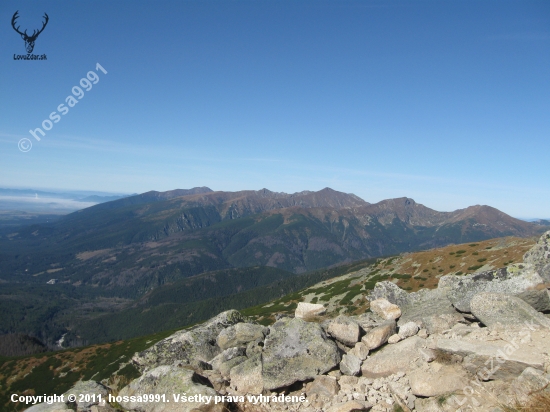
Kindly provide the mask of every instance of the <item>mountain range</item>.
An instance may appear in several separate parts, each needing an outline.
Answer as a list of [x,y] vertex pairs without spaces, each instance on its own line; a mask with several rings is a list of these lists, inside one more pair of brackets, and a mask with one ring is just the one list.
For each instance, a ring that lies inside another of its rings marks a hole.
[[[238,293],[262,285],[301,274],[365,259],[505,236],[531,237],[543,232],[546,226],[515,219],[490,206],[473,206],[451,212],[438,212],[407,198],[390,199],[371,204],[354,195],[326,188],[317,192],[307,191],[290,194],[273,192],[266,189],[255,191],[221,192],[201,187],[163,192],[152,191],[99,204],[61,217],[55,221],[17,227],[0,233],[0,281],[5,291],[0,300],[1,309],[8,314],[0,324],[0,333],[33,333],[51,342],[79,318],[95,318],[107,312],[115,312],[132,305],[135,300],[158,288],[200,275],[226,282],[231,277],[231,286],[224,293]],[[200,290],[198,301],[208,299],[208,291]]]

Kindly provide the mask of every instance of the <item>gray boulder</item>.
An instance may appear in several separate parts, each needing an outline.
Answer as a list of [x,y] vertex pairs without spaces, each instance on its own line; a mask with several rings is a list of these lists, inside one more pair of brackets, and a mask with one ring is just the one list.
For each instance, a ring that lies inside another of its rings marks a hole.
[[230,310],[221,313],[215,317],[200,325],[188,330],[182,330],[162,340],[151,347],[133,356],[133,361],[141,372],[154,368],[160,365],[172,364],[177,361],[181,363],[188,364],[195,360],[199,360],[207,363],[222,351],[216,344],[216,340],[221,331],[230,326],[246,320],[237,310]]
[[238,365],[244,362],[248,359],[246,356],[238,356],[220,364],[218,370],[223,378],[225,379],[229,379],[231,370]]
[[511,324],[520,324],[533,323],[550,328],[550,319],[538,312],[522,300],[516,297],[497,293],[480,293],[473,297],[470,304],[472,312],[481,322],[488,326],[500,323],[504,325]]
[[342,360],[340,363],[340,371],[345,375],[351,376],[355,376],[359,374],[361,370],[361,366],[362,360],[358,357],[353,354],[349,353],[343,355]]
[[357,322],[346,316],[340,315],[328,323],[327,330],[329,335],[330,335],[340,342],[346,345],[350,346],[354,346],[360,339],[360,328]]
[[403,313],[397,325],[401,326],[409,322],[413,321],[421,325],[425,323],[438,323],[437,319],[443,315],[451,315],[446,317],[450,319],[457,319],[457,321],[464,321],[462,315],[458,313],[447,296],[447,289],[441,288],[429,290],[424,289],[409,294],[409,303],[402,308]]
[[[216,393],[214,389],[198,383],[198,378],[192,370],[178,367],[165,365],[150,370],[140,377],[136,379],[120,391],[118,396],[123,397],[119,404],[126,409],[135,410],[142,412],[187,412],[196,411],[221,412],[225,410],[225,404],[219,403],[215,406],[214,399]],[[134,401],[128,397],[145,395],[163,395],[167,396],[170,402],[161,403],[155,402],[138,402],[138,398]],[[188,401],[190,397],[197,396],[196,401],[175,402],[172,396],[183,395],[187,396]],[[126,395],[129,401],[123,400]],[[199,397],[203,397],[201,402]]]
[[528,367],[514,380],[510,386],[512,389],[517,400],[521,403],[526,403],[530,398],[532,393],[544,391],[550,394],[550,376],[540,370]]
[[264,388],[262,373],[263,368],[262,365],[262,354],[257,354],[231,369],[230,376],[230,386],[237,392],[243,394],[251,394],[256,395],[261,394]]
[[362,342],[357,342],[355,345],[348,353],[353,355],[357,357],[362,361],[366,359],[369,353],[369,350],[367,346]]
[[295,311],[295,317],[300,318],[310,318],[322,315],[326,313],[326,308],[321,304],[315,304],[304,302],[299,302]]
[[498,379],[509,380],[514,378],[521,374],[525,368],[530,367],[537,369],[544,369],[544,360],[532,353],[529,347],[525,347],[518,345],[517,347],[512,344],[503,345],[497,344],[491,344],[483,342],[477,343],[454,339],[438,339],[435,344],[434,350],[454,355],[457,355],[463,358],[463,367],[473,375],[477,375],[483,380],[496,380]]
[[369,350],[375,349],[379,347],[388,341],[389,337],[396,333],[396,323],[394,320],[390,320],[368,331],[361,341],[366,345]]
[[540,312],[550,312],[550,296],[546,288],[543,288],[538,290],[529,290],[516,295],[515,296],[521,299],[532,307],[536,310]]
[[443,276],[439,281],[438,288],[446,289],[447,297],[458,310],[462,312],[471,312],[470,303],[471,299],[476,295],[483,292],[502,293],[511,295],[515,295],[534,288],[544,282],[541,276],[535,271],[531,265],[519,264],[505,268],[478,273],[464,276],[450,275]]
[[417,369],[411,372],[409,376],[409,380],[412,393],[416,396],[427,397],[433,397],[455,392],[464,388],[466,382],[468,382],[469,377],[467,373],[461,366],[455,364],[453,365],[438,365],[423,369]]
[[367,297],[368,301],[373,301],[379,299],[384,299],[400,307],[407,306],[410,302],[409,294],[407,292],[400,288],[392,282],[388,281],[384,281],[380,282],[377,282],[374,288]]
[[266,338],[262,355],[262,376],[265,389],[272,390],[290,385],[295,382],[313,378],[330,370],[340,362],[340,355],[335,343],[329,340],[326,334],[319,324],[304,321],[298,318],[284,318],[271,325],[269,334]]
[[241,347],[234,347],[225,350],[221,353],[215,357],[209,362],[213,370],[219,370],[222,364],[231,360],[235,358],[245,356],[245,348]]
[[364,361],[361,368],[362,376],[370,378],[386,377],[399,372],[408,372],[410,368],[410,363],[416,359],[421,358],[420,351],[424,344],[425,340],[417,336],[413,336],[409,338],[392,345],[387,345],[372,355]]
[[314,394],[326,397],[331,397],[337,395],[340,389],[340,387],[335,377],[324,375],[320,375],[315,378],[313,382],[309,383],[306,387],[306,393],[308,397]]
[[523,259],[525,263],[533,265],[534,268],[543,279],[545,283],[550,283],[550,231],[546,231],[539,239],[536,245],[532,247],[529,251],[525,253]]
[[217,338],[217,344],[222,349],[239,346],[246,346],[247,343],[259,339],[263,339],[267,332],[267,328],[260,325],[248,323],[237,323],[226,328],[221,331]]
[[398,334],[402,340],[403,339],[404,339],[417,334],[419,330],[417,323],[411,321],[406,323],[399,327]]

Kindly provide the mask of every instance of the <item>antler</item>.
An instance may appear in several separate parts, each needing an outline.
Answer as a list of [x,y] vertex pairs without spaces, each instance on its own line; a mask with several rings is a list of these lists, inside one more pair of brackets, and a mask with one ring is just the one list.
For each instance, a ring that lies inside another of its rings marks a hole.
[[32,37],[36,38],[44,29],[46,26],[49,20],[48,14],[44,13],[45,23],[44,21],[43,26],[37,33],[33,33],[37,31],[36,30],[32,33],[34,34],[30,37]]
[[23,36],[27,36],[26,29],[24,33],[22,33],[19,29],[20,26],[17,27],[17,29],[15,25],[16,21],[16,20],[19,16],[18,15],[18,11],[16,11],[13,16],[11,22],[12,26],[16,32]]

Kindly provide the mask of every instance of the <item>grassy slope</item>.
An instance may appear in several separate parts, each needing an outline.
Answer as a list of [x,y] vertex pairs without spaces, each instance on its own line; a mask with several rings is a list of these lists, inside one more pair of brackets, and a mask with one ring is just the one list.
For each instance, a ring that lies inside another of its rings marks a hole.
[[[513,262],[521,262],[523,254],[535,243],[534,239],[503,238],[470,244],[456,245],[415,253],[380,259],[376,261],[362,261],[336,268],[310,273],[289,279],[284,279],[271,287],[280,297],[268,303],[261,303],[243,310],[243,314],[254,317],[264,325],[272,322],[276,313],[292,313],[299,301],[317,302],[326,304],[329,308],[329,317],[341,313],[358,313],[369,308],[364,295],[379,280],[392,280],[402,287],[412,291],[425,287],[436,287],[438,278],[443,274],[463,272],[468,273],[505,266]],[[7,411],[22,410],[9,402],[9,393],[60,394],[67,390],[79,379],[92,379],[105,382],[115,387],[121,387],[138,373],[127,363],[135,352],[143,350],[175,331],[171,330],[139,338],[45,354],[16,358],[0,358],[0,409]],[[242,308],[242,294],[227,296],[227,303],[234,303],[236,308]],[[259,295],[263,289],[268,297],[264,287],[243,292],[253,297]],[[291,288],[290,293],[285,295],[287,288]],[[481,264],[485,266],[468,270]]]

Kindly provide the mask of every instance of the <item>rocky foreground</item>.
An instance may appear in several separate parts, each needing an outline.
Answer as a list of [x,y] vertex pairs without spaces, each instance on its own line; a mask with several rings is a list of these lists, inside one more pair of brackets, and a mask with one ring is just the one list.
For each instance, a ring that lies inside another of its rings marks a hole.
[[[378,282],[368,297],[371,311],[355,316],[339,316],[333,319],[323,319],[324,306],[307,303],[299,304],[294,317],[282,317],[269,327],[255,324],[234,310],[227,311],[192,329],[178,332],[132,358],[142,375],[118,391],[92,381],[80,382],[66,394],[100,394],[112,403],[84,402],[36,405],[26,410],[31,412],[75,409],[79,411],[105,411],[124,410],[145,412],[178,411],[302,411],[306,412],[397,411],[505,411],[505,405],[528,402],[537,394],[550,393],[550,230],[524,255],[524,262],[502,269],[465,276],[448,275],[441,277],[437,289],[408,293],[391,282]],[[150,401],[153,394],[162,401]]]

